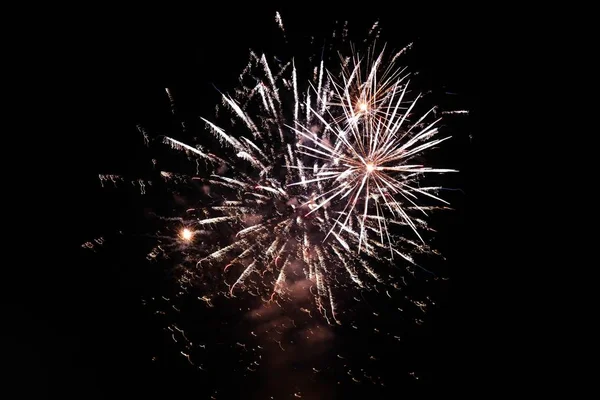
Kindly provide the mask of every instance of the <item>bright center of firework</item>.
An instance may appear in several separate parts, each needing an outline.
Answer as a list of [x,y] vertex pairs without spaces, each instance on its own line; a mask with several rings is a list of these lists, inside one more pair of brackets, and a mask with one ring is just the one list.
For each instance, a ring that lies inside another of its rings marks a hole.
[[372,163],[367,163],[366,168],[368,173],[370,173],[374,171],[375,169],[375,165]]
[[192,231],[190,231],[190,230],[186,228],[182,230],[181,235],[182,238],[187,241],[191,240],[193,235]]
[[359,105],[359,110],[362,112],[366,112],[368,107],[366,103],[365,102],[361,102]]

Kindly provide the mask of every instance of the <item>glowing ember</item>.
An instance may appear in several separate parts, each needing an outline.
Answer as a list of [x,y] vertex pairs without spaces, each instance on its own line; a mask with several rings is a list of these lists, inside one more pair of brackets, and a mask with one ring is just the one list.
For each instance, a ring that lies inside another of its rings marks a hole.
[[193,236],[193,232],[188,229],[189,228],[184,228],[181,233],[181,236],[184,240],[189,241],[191,240]]

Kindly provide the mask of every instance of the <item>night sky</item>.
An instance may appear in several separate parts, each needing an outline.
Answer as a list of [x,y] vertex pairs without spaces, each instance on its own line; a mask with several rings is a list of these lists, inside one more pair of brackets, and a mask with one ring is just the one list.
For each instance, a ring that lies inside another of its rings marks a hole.
[[[72,83],[61,92],[60,123],[52,128],[54,133],[69,132],[61,150],[74,160],[53,173],[53,183],[39,195],[37,209],[49,207],[56,192],[63,192],[65,199],[47,220],[41,216],[36,227],[46,237],[40,245],[22,244],[23,268],[14,267],[3,307],[9,323],[2,340],[4,370],[12,371],[7,380],[22,397],[59,395],[63,398],[211,398],[288,398],[321,399],[372,396],[376,398],[401,398],[403,394],[468,389],[485,373],[480,362],[487,350],[479,335],[473,285],[477,282],[478,260],[475,220],[478,207],[477,160],[479,93],[483,84],[474,23],[467,17],[412,18],[410,10],[401,16],[369,9],[316,12],[311,8],[270,7],[244,7],[232,15],[227,4],[199,12],[196,19],[170,17],[163,21],[140,18],[94,21],[92,34],[62,57]],[[155,312],[172,306],[158,300],[176,292],[173,274],[164,264],[149,264],[144,259],[151,241],[139,234],[155,227],[147,215],[167,209],[173,200],[169,193],[143,195],[130,181],[148,177],[151,158],[136,127],[140,123],[152,134],[168,134],[181,128],[171,111],[165,88],[170,88],[175,97],[178,115],[188,119],[197,116],[211,117],[221,90],[233,89],[241,69],[245,66],[249,49],[276,53],[284,48],[274,19],[275,11],[281,12],[288,37],[301,42],[309,35],[329,35],[337,21],[349,20],[350,36],[361,38],[378,18],[386,41],[396,47],[416,43],[406,59],[410,71],[419,71],[419,85],[433,91],[431,99],[449,109],[470,109],[469,117],[450,117],[453,140],[446,150],[453,153],[443,157],[461,172],[446,185],[462,189],[447,194],[456,210],[435,218],[440,247],[448,261],[440,267],[449,280],[423,282],[410,289],[415,296],[429,296],[436,302],[416,325],[412,312],[394,313],[384,299],[369,298],[371,310],[356,310],[356,324],[371,325],[373,309],[384,315],[375,322],[382,331],[403,332],[396,345],[345,325],[331,330],[321,321],[310,322],[313,329],[325,325],[317,341],[300,343],[297,352],[277,352],[248,333],[273,322],[248,318],[243,298],[216,302],[214,309],[189,304],[179,313],[162,317]],[[169,317],[194,331],[189,334],[207,346],[205,353],[197,348],[194,360],[205,367],[205,372],[189,364],[166,328]],[[242,372],[255,358],[236,343],[266,347],[257,372]],[[126,178],[122,189],[102,188],[97,174],[117,174]],[[80,247],[83,243],[102,237],[107,241],[91,250]],[[364,373],[382,378],[386,386],[367,382]],[[352,382],[352,375],[361,378],[361,383]]]

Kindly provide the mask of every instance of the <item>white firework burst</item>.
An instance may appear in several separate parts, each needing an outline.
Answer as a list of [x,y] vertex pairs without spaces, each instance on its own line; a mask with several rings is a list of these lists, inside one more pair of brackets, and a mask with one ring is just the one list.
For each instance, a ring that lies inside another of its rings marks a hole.
[[[196,267],[202,269],[240,270],[235,279],[227,284],[230,295],[243,286],[250,294],[270,298],[275,294],[284,295],[287,281],[305,278],[314,283],[317,302],[322,312],[335,315],[332,287],[347,281],[364,288],[370,282],[391,283],[390,274],[379,274],[372,260],[415,263],[413,254],[432,252],[423,234],[428,228],[426,215],[430,209],[443,208],[447,203],[436,194],[438,187],[423,186],[421,180],[426,174],[454,172],[450,169],[432,167],[424,162],[423,154],[449,138],[438,138],[438,119],[431,120],[433,109],[420,114],[416,111],[420,97],[409,90],[409,74],[395,63],[408,47],[394,53],[377,52],[369,46],[364,58],[352,47],[349,57],[339,53],[337,59],[322,58],[306,80],[300,78],[295,61],[284,62],[251,52],[249,62],[240,77],[240,85],[235,96],[222,95],[222,104],[229,112],[225,123],[202,119],[219,142],[218,155],[171,138],[164,139],[174,148],[192,153],[206,162],[210,171],[202,180],[211,190],[188,220],[182,238],[191,244],[196,243],[195,229],[203,234],[195,247]],[[424,200],[434,200],[442,206],[432,206]]]

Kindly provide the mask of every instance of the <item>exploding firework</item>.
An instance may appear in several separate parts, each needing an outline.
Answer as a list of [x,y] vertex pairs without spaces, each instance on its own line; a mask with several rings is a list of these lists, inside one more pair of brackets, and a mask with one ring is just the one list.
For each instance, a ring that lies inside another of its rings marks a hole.
[[[243,287],[252,295],[271,299],[276,295],[285,296],[287,283],[304,278],[314,284],[314,294],[320,310],[336,319],[334,295],[336,287],[349,280],[363,288],[373,282],[396,285],[391,272],[379,273],[374,266],[382,262],[405,263],[409,266],[417,265],[414,253],[433,253],[422,234],[428,230],[427,213],[446,204],[436,193],[439,187],[423,186],[420,181],[427,174],[453,172],[428,165],[422,155],[448,138],[438,138],[437,120],[431,120],[433,110],[417,113],[419,96],[412,93],[409,86],[410,75],[395,65],[406,48],[396,52],[376,51],[371,45],[363,56],[352,47],[348,56],[340,52],[337,59],[323,57],[306,80],[294,61],[284,62],[251,52],[249,62],[240,77],[240,86],[233,96],[221,95],[228,119],[221,123],[213,119],[201,118],[219,142],[218,151],[211,152],[200,146],[193,146],[167,136],[164,142],[205,162],[208,174],[192,178],[202,182],[204,189],[198,207],[188,210],[180,239],[187,243],[196,270],[222,271],[228,276],[235,270],[235,279],[225,280],[230,296]],[[443,205],[430,205],[430,199]],[[276,20],[283,30],[280,16]]]
[[390,63],[385,64],[383,51],[372,63],[367,62],[366,74],[362,80],[361,66],[366,63],[355,55],[352,62],[350,74],[343,68],[342,81],[338,83],[332,78],[332,97],[338,101],[329,105],[319,119],[328,135],[326,139],[314,136],[304,127],[294,128],[295,132],[311,142],[311,146],[299,145],[300,151],[319,160],[321,164],[315,180],[303,183],[328,181],[328,190],[317,198],[319,202],[312,212],[329,204],[335,203],[343,205],[328,235],[337,230],[340,235],[344,231],[354,240],[358,239],[358,253],[364,250],[370,255],[375,256],[375,248],[388,247],[391,260],[395,255],[413,263],[410,256],[402,252],[396,244],[400,241],[406,241],[406,237],[391,238],[388,224],[409,226],[420,243],[414,247],[425,247],[425,242],[419,233],[419,228],[426,229],[428,224],[423,219],[411,216],[415,210],[426,216],[431,207],[422,205],[419,198],[426,196],[446,205],[446,202],[432,193],[441,189],[440,187],[418,187],[423,174],[455,172],[454,170],[435,168],[414,162],[422,153],[448,139],[436,137],[438,119],[428,123],[424,122],[433,108],[414,120],[412,112],[420,97],[407,101],[408,78],[402,75],[403,70],[394,70],[394,62],[404,50],[395,54]]

